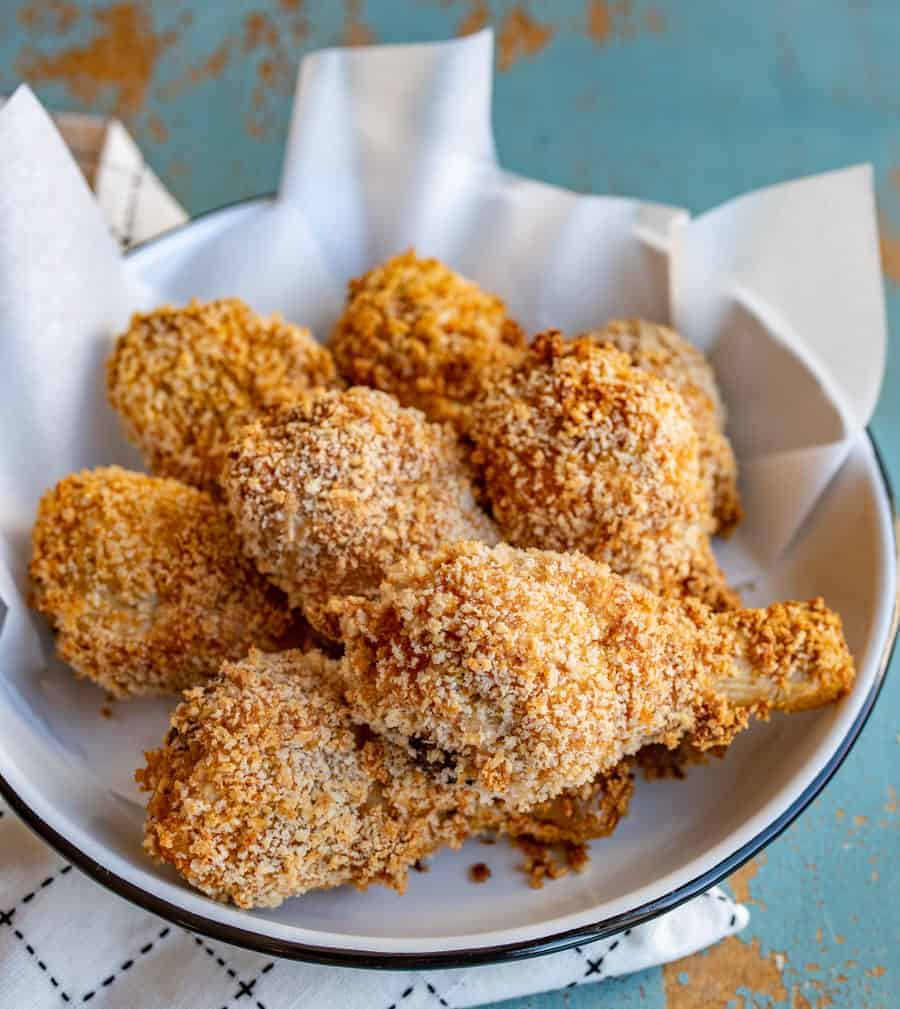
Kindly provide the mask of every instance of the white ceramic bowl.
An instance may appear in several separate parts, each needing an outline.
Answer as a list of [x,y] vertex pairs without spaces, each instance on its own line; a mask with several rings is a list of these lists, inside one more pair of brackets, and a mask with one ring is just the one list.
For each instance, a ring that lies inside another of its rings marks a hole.
[[[778,835],[818,793],[849,752],[877,697],[893,641],[896,570],[890,494],[871,439],[863,435],[780,565],[744,594],[749,605],[822,594],[842,615],[859,674],[850,697],[826,709],[756,725],[736,740],[725,759],[691,771],[684,782],[639,782],[629,816],[611,838],[595,843],[587,870],[533,891],[515,866],[521,855],[503,844],[485,848],[476,841],[433,858],[429,874],[413,874],[405,897],[377,887],[363,894],[349,889],[309,894],[273,910],[245,911],[216,903],[189,888],[174,872],[153,865],[141,852],[143,807],[131,777],[144,749],[159,744],[172,702],[142,701],[115,704],[113,719],[101,717],[102,693],[54,662],[38,680],[0,669],[0,792],[33,828],[90,876],[133,902],[199,933],[273,955],[356,966],[413,967],[483,963],[546,952],[609,935],[660,913],[716,883]],[[172,300],[181,301],[177,264],[212,237],[266,209],[262,200],[214,213],[137,251],[130,259],[136,274],[153,279]],[[491,880],[478,886],[467,883],[467,866],[482,860],[491,866]]]

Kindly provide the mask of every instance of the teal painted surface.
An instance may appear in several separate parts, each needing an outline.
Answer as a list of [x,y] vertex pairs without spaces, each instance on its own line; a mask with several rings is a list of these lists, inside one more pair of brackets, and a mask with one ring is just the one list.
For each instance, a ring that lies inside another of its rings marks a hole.
[[[494,111],[500,155],[506,167],[576,189],[644,196],[700,210],[753,186],[861,161],[874,163],[886,237],[897,240],[896,283],[900,278],[900,6],[895,0],[765,0],[744,4],[707,0],[612,4],[611,35],[601,42],[588,34],[589,4],[533,0],[525,8],[534,22],[552,33],[545,45],[497,74]],[[309,0],[299,9],[277,0],[159,0],[132,8],[95,4],[0,2],[0,91],[10,91],[25,72],[44,101],[61,108],[120,112],[155,168],[192,213],[271,189],[277,180],[296,64],[305,51],[340,41],[348,30],[386,42],[446,38],[478,4],[450,0],[372,0],[359,6]],[[892,1009],[900,1004],[900,843],[897,807],[888,790],[900,784],[900,669],[895,668],[860,743],[830,786],[805,815],[773,846],[750,884],[753,918],[743,941],[758,941],[760,955],[783,954],[784,999],[732,986],[731,1003],[710,997],[701,962],[669,976],[687,1002],[669,994],[669,1006],[826,1006],[842,1009]],[[535,1009],[661,1009],[666,1003],[663,972],[655,970],[617,982],[507,1004]],[[896,484],[900,485],[900,357],[892,344],[886,385],[873,428]],[[109,41],[111,23],[135,28],[143,43],[110,76],[131,88],[73,74],[73,47],[122,55]],[[496,0],[487,5],[494,26],[508,25],[512,3]],[[48,79],[39,62],[62,55],[68,76]],[[892,329],[900,325],[900,288],[887,284]]]

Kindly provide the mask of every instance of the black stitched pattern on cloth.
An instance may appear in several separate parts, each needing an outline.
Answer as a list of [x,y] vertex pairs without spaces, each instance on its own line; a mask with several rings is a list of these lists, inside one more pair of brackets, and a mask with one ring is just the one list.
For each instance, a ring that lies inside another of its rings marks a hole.
[[[407,987],[401,994],[400,999],[402,1000],[408,998],[412,994],[415,989],[415,985]],[[390,1004],[386,1009],[398,1009],[398,1001]]]
[[449,1004],[437,991],[432,984],[426,982],[426,986],[428,990],[434,997],[438,999],[439,1003],[446,1009],[450,1009]]
[[[113,984],[119,974],[128,970],[134,965],[135,959],[131,958],[123,962],[119,967],[117,971],[109,975],[100,982],[98,986],[82,995],[81,999],[82,1003],[88,1003],[95,997],[100,988],[108,987]],[[171,928],[167,926],[162,929],[158,934],[156,939],[144,945],[139,951],[138,956],[145,956],[152,950],[157,943],[168,936],[171,932]]]
[[[46,878],[32,891],[24,895],[17,904],[6,911],[0,911],[0,926],[7,925],[12,929],[14,935],[25,947],[26,951],[49,981],[54,989],[59,990],[61,1000],[66,1003],[70,1002],[70,996],[61,987],[59,982],[48,969],[44,961],[40,958],[31,944],[26,941],[22,932],[17,928],[13,927],[13,917],[18,907],[28,903],[36,896],[39,891],[48,887],[60,876],[64,875],[73,869],[71,865],[65,864],[57,873]],[[0,810],[0,818],[4,811]]]

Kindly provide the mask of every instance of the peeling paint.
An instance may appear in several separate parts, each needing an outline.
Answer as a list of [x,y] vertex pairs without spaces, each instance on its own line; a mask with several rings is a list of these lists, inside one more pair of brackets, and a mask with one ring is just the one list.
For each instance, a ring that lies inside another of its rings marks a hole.
[[728,882],[737,901],[747,904],[755,904],[760,903],[751,896],[749,884],[757,875],[761,867],[767,863],[768,855],[764,852],[758,856],[751,859],[729,877]]
[[[729,937],[711,949],[663,967],[663,977],[666,1009],[698,1009],[697,993],[702,993],[702,1009],[753,1009],[764,997],[777,1002],[787,999],[787,993],[776,959],[785,955],[772,952],[767,957],[762,954],[758,938],[748,945],[736,937]],[[679,975],[685,972],[690,975],[690,985],[680,984]]]
[[468,12],[460,21],[456,30],[457,36],[463,36],[475,33],[486,27],[490,19],[490,12],[485,0],[472,0]]
[[73,3],[62,0],[34,0],[19,9],[17,13],[17,21],[30,32],[48,32],[56,34],[65,34],[78,22],[80,15],[79,8]]
[[643,12],[639,24],[635,19],[632,0],[616,0],[612,2],[605,0],[590,0],[586,8],[586,21],[585,30],[588,37],[597,45],[604,45],[616,37],[631,41],[642,31],[657,36],[664,35],[666,28],[666,21],[663,13],[654,9],[649,9]]
[[500,26],[497,42],[499,55],[498,62],[500,71],[507,71],[523,58],[536,55],[542,51],[551,40],[554,34],[554,28],[550,25],[538,23],[530,14],[524,5],[519,4],[510,9],[505,16]]
[[888,794],[888,800],[884,807],[884,811],[892,814],[898,812],[898,798],[896,790],[892,785],[888,784],[887,788]]
[[168,130],[163,121],[158,116],[150,116],[147,123],[147,130],[152,139],[159,143],[165,143],[168,139]]
[[52,55],[44,55],[32,50],[25,53],[19,64],[19,70],[26,79],[33,83],[61,81],[72,96],[85,103],[95,104],[103,91],[110,90],[115,95],[114,108],[117,114],[127,117],[136,114],[142,107],[160,55],[175,41],[175,32],[156,33],[151,19],[143,7],[132,3],[122,3],[94,11],[93,16],[99,31],[86,45],[72,47]]
[[885,277],[891,284],[900,286],[900,237],[894,232],[883,216],[880,220],[880,248],[882,267]]
[[361,0],[346,0],[344,26],[342,40],[343,44],[349,46],[356,46],[372,44],[377,40],[372,27],[361,19]]

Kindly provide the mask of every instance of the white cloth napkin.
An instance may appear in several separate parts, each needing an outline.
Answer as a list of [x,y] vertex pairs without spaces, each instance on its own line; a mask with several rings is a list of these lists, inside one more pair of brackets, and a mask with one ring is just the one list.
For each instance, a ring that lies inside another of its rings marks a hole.
[[279,961],[197,936],[133,906],[83,876],[25,828],[8,808],[0,801],[0,1008],[5,1009],[59,1009],[60,1004],[89,1005],[94,1009],[306,1009],[454,1009],[598,981],[684,957],[745,927],[749,913],[718,888],[620,936],[555,954],[506,965],[426,972],[380,972]]

